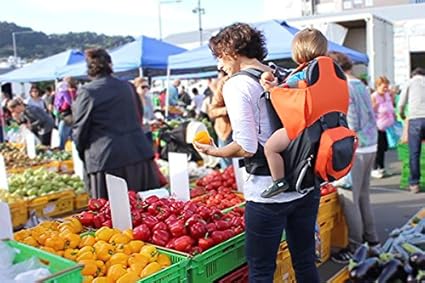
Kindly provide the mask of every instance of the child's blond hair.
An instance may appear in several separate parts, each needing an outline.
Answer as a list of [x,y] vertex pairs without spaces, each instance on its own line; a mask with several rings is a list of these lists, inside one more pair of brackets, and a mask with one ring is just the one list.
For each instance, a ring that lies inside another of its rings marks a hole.
[[295,62],[299,64],[305,63],[310,61],[319,56],[326,56],[328,47],[328,42],[326,38],[319,30],[312,28],[307,28],[297,32],[292,42],[292,57]]

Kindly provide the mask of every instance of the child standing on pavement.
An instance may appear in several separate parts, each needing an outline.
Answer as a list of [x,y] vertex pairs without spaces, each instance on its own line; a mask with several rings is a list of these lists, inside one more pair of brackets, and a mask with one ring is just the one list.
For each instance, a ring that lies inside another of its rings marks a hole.
[[[310,61],[320,56],[325,56],[327,53],[328,43],[326,38],[319,30],[311,28],[307,28],[298,32],[295,36],[292,42],[292,56],[294,61],[300,65],[297,72],[291,74],[285,82],[282,87],[297,88],[300,81],[307,81],[306,67]],[[284,161],[281,154],[288,146],[290,141],[285,127],[278,130],[269,138],[264,147],[267,160],[272,175],[273,183],[260,195],[264,198],[270,198],[289,189],[289,185],[285,178],[285,170]],[[261,82],[266,91],[277,85],[277,79],[269,72],[264,72],[261,78]]]

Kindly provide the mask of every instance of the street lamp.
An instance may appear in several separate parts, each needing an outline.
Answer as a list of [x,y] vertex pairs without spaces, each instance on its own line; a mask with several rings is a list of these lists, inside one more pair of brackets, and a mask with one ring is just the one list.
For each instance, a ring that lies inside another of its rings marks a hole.
[[35,33],[35,31],[18,31],[16,32],[12,32],[12,39],[13,47],[14,59],[15,65],[17,62],[17,52],[16,39],[16,35],[21,34]]
[[202,46],[203,42],[202,22],[202,15],[205,14],[205,9],[201,8],[201,0],[198,0],[198,6],[192,10],[193,13],[197,13],[198,15],[199,28],[200,46]]
[[158,0],[158,10],[159,28],[159,38],[162,42],[162,25],[161,8],[161,4],[168,4],[179,3],[183,1],[181,0]]

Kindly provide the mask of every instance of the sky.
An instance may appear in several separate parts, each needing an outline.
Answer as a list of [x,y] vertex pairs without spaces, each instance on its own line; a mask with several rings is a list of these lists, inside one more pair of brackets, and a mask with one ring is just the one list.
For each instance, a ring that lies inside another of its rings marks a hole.
[[[48,34],[55,33],[80,32],[88,31],[113,35],[128,35],[135,36],[144,35],[159,38],[159,24],[158,1],[165,2],[176,2],[174,0],[51,0],[15,0],[11,1],[3,1],[0,5],[0,21],[13,22],[21,26],[29,27],[37,31],[41,31]],[[256,22],[265,20],[271,17],[265,13],[265,3],[278,0],[201,0],[201,7],[205,9],[205,13],[202,17],[202,28],[210,28],[221,27],[237,21],[246,22]],[[181,0],[181,3],[164,3],[160,5],[161,9],[162,34],[164,39],[167,35],[181,32],[198,30],[198,15],[191,12],[198,4],[198,0]]]

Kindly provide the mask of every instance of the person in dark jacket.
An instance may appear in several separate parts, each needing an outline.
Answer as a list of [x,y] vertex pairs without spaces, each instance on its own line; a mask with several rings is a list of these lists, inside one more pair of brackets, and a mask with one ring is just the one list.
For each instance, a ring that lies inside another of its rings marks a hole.
[[107,197],[105,173],[124,178],[127,182],[129,189],[136,191],[141,191],[159,187],[159,179],[153,158],[154,154],[151,146],[147,140],[142,128],[143,111],[140,106],[141,102],[135,91],[134,87],[129,83],[112,76],[111,57],[104,49],[94,49],[86,50],[86,58],[88,74],[92,81],[79,88],[76,100],[73,104],[73,116],[74,120],[73,131],[73,139],[79,154],[84,163],[89,189],[92,197]]
[[38,137],[42,145],[50,146],[52,129],[54,128],[54,122],[51,116],[41,108],[36,106],[31,105],[27,105],[19,98],[14,98],[7,103],[7,109],[11,112],[13,119],[17,121],[19,124],[23,124],[27,125],[29,129]]

